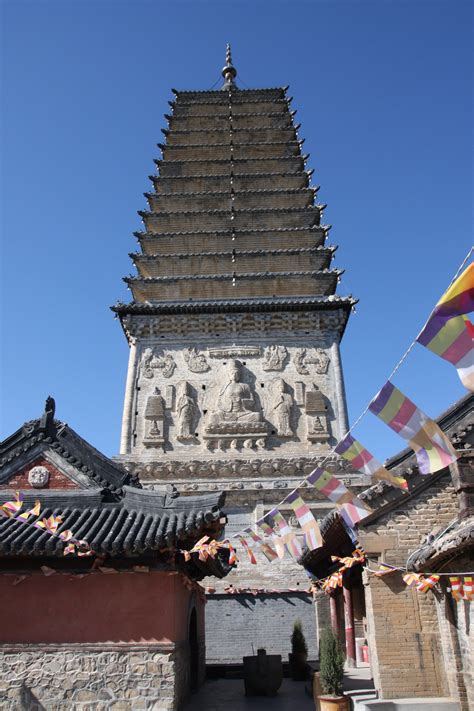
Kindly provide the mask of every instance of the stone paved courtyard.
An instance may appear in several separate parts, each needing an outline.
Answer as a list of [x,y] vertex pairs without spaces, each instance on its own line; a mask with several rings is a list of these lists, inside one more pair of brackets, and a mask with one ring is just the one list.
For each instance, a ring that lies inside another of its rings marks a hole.
[[244,693],[244,684],[243,679],[219,679],[217,680],[208,680],[200,690],[184,707],[183,711],[246,711],[266,711],[314,711],[314,704],[310,697],[305,693],[304,682],[296,682],[285,678],[278,694],[274,697],[266,697],[260,696],[246,697]]

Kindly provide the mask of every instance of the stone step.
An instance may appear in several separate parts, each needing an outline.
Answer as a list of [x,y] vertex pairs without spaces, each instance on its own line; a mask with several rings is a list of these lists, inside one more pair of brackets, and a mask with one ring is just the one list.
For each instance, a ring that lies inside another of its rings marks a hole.
[[357,700],[354,705],[355,711],[460,711],[460,706],[459,702],[451,698],[443,697],[419,697],[421,698],[414,697],[410,698],[388,699],[361,700]]

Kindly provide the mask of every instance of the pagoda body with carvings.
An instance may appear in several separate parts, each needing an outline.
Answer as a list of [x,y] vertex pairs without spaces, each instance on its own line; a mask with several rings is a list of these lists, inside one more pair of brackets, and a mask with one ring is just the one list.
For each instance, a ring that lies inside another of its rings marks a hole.
[[[217,91],[175,91],[156,175],[150,175],[154,190],[145,194],[150,208],[140,213],[145,229],[137,234],[139,250],[131,255],[138,274],[125,279],[132,293],[132,302],[114,306],[131,347],[123,419],[120,461],[147,485],[173,483],[181,493],[227,490],[228,535],[249,524],[275,505],[306,476],[348,428],[339,346],[354,300],[334,294],[341,272],[330,265],[335,248],[327,243],[328,227],[321,223],[324,206],[318,203],[295,120],[286,88],[239,90],[229,52],[223,72],[225,85]],[[305,579],[299,567],[277,563],[251,567],[242,561],[238,570],[227,578],[227,584],[262,587],[262,574],[272,588],[288,588],[290,576],[303,585]],[[319,519],[332,507],[313,490],[305,489],[305,497]],[[341,470],[348,484],[363,485],[362,477]],[[327,467],[339,471],[337,462],[330,459]]]

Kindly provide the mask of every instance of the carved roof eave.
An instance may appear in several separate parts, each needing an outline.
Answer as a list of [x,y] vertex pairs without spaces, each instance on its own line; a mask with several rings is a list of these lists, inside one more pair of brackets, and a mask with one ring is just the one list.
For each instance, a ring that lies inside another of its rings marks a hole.
[[[215,97],[219,99],[218,101],[206,100],[188,101],[174,100],[167,103],[173,108],[178,107],[176,108],[199,105],[209,105],[213,106],[226,104],[226,93],[221,93]],[[232,102],[233,105],[243,105],[267,103],[285,105],[285,104],[289,105],[292,101],[292,97],[284,98],[271,98],[271,97],[260,99],[259,98],[251,99],[247,98],[242,101],[238,99],[242,97],[233,97]]]
[[[230,148],[231,145],[241,147],[284,146],[294,148],[299,150],[305,139],[300,140],[273,141],[245,142],[239,143],[235,141],[231,142],[217,143],[210,143],[178,145],[162,143],[157,143],[157,146],[162,150],[168,150],[178,151],[191,149],[212,148]],[[288,156],[280,156],[284,158]],[[294,157],[292,155],[288,157]]]
[[[216,128],[211,126],[206,128],[178,129],[161,129],[164,134],[168,137],[171,135],[186,135],[204,133],[222,133],[228,136],[229,132],[229,126],[221,128]],[[232,133],[247,132],[257,133],[265,131],[296,131],[296,127],[291,124],[289,124],[282,126],[265,125],[256,127],[232,127]]]
[[324,311],[342,309],[349,315],[354,305],[358,304],[358,300],[351,296],[340,296],[335,294],[330,296],[257,298],[180,301],[132,302],[128,303],[118,302],[109,308],[120,318],[130,315],[140,315],[151,316],[155,315],[188,314],[247,313],[266,313],[292,311],[296,312],[313,311]]
[[[233,118],[238,117],[238,118],[250,116],[255,117],[272,117],[276,116],[281,117],[286,117],[289,115],[292,119],[296,114],[298,110],[293,110],[288,113],[279,111],[277,112],[258,112],[246,113],[248,112],[240,113],[232,112]],[[180,116],[175,114],[164,114],[164,117],[169,121],[176,119],[179,120],[191,120],[199,118],[216,118],[226,120],[228,120],[228,115],[224,114],[214,116],[207,114],[200,114],[184,115]]]
[[339,248],[334,245],[310,247],[297,248],[299,247],[273,249],[245,250],[236,249],[233,251],[191,252],[186,252],[145,254],[136,252],[129,253],[129,257],[135,262],[154,262],[157,257],[167,258],[172,258],[177,257],[181,258],[196,257],[231,257],[235,254],[236,257],[243,256],[286,255],[309,254],[317,254],[331,256]]
[[243,272],[231,272],[220,274],[201,274],[179,275],[156,277],[139,277],[135,276],[123,277],[123,281],[129,285],[140,285],[169,283],[176,281],[182,281],[229,280],[234,277],[237,279],[271,279],[277,277],[322,277],[328,279],[333,279],[337,284],[337,280],[344,272],[344,270],[336,269],[322,269],[318,270],[285,271]]
[[[309,179],[310,174],[314,171],[304,171],[288,172],[273,172],[251,173],[242,173],[236,174],[234,171],[234,178],[257,178],[266,177],[271,178],[275,176],[284,177],[293,176],[300,176]],[[154,183],[159,182],[162,180],[181,180],[185,181],[191,179],[221,178],[224,180],[229,179],[229,175],[223,174],[206,174],[187,176],[163,176],[159,175],[149,175],[148,178]]]
[[[323,233],[326,237],[333,225],[314,225],[299,227],[277,227],[252,229],[248,228],[235,230],[235,235],[275,232],[293,232],[312,231],[316,233]],[[159,239],[179,236],[211,234],[216,235],[228,235],[232,232],[228,228],[221,230],[208,230],[179,231],[163,233],[156,233],[145,231],[136,231],[133,233],[139,241],[147,239]]]
[[[280,92],[283,96],[290,86],[279,87],[251,88],[247,89],[235,86],[229,89],[231,94],[237,93],[240,95],[255,93],[261,93]],[[172,89],[172,93],[177,97],[184,94],[185,96],[193,94],[201,95],[205,95],[209,94],[221,96],[224,92],[220,89],[212,90],[182,90]]]
[[[315,214],[315,217],[325,209],[326,205],[320,205],[316,204],[303,207],[293,207],[275,208],[271,207],[253,208],[236,208],[233,210],[234,214],[250,213],[254,214],[261,213],[273,214],[278,213],[298,213]],[[229,209],[209,209],[205,210],[187,210],[165,211],[155,212],[143,210],[136,211],[140,217],[145,218],[178,215],[176,216],[197,215],[207,214],[212,215],[229,215]]]
[[[154,158],[153,161],[157,166],[161,166],[164,164],[174,164],[172,165],[182,164],[186,165],[199,163],[203,164],[212,163],[220,163],[231,164],[230,158],[207,158],[187,159],[175,160]],[[305,162],[309,159],[310,155],[309,153],[305,154],[298,154],[287,156],[267,156],[252,158],[234,158],[232,163],[246,162],[244,163],[263,161],[284,161],[288,162],[297,160],[301,162]],[[195,176],[181,176],[184,177],[197,177]]]
[[[261,194],[266,195],[278,194],[293,195],[301,195],[306,194],[311,198],[318,192],[319,186],[314,187],[292,188],[263,189],[243,190],[234,190],[233,196],[241,196]],[[144,195],[148,200],[166,198],[180,198],[187,199],[191,197],[209,196],[230,197],[230,190],[224,191],[205,191],[195,192],[173,193],[155,193],[145,192]]]

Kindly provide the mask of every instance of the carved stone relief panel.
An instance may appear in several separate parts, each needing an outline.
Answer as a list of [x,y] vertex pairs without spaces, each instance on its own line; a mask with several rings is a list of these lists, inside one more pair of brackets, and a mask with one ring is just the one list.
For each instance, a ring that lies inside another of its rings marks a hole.
[[152,348],[146,348],[142,356],[140,367],[141,374],[144,378],[151,379],[154,377],[157,369],[161,371],[162,375],[166,378],[170,378],[172,376],[176,366],[173,356],[169,353],[163,351],[163,355],[157,355]]
[[39,465],[32,467],[28,473],[28,481],[30,485],[34,488],[42,488],[46,487],[49,481],[50,477],[50,473],[48,469],[44,466]]
[[311,371],[308,366],[314,366],[314,372],[318,374],[326,374],[327,372],[330,360],[328,355],[322,348],[310,349],[300,348],[295,351],[293,358],[293,362],[297,371],[301,375],[309,375]]
[[278,371],[283,369],[284,367],[288,352],[286,347],[281,345],[271,345],[265,348],[262,367],[266,371]]
[[194,347],[188,349],[184,349],[183,354],[184,359],[190,371],[194,373],[202,373],[208,371],[210,367],[204,354],[198,351],[198,349]]
[[195,432],[195,424],[199,414],[199,410],[197,405],[195,392],[189,382],[184,381],[178,384],[176,396],[176,436],[178,440],[185,442],[193,441],[196,439]]
[[[262,450],[296,457],[301,450],[314,451],[316,443],[325,444],[330,437],[331,402],[334,385],[327,352],[332,340],[319,333],[309,347],[301,347],[302,340],[265,338],[263,333],[258,346],[245,336],[240,343],[232,340],[208,341],[203,333],[201,339],[183,341],[170,340],[165,343],[151,341],[142,344],[139,358],[133,414],[133,451],[147,453],[155,445],[178,457],[189,458],[226,450],[243,458],[247,453],[254,457]],[[314,379],[328,397],[323,410],[314,410]],[[163,415],[152,420],[149,415],[148,400],[156,396],[161,398]]]
[[155,388],[154,392],[147,397],[144,416],[145,422],[145,436],[142,443],[147,447],[158,447],[163,445],[165,441],[164,432],[164,422],[165,412],[163,399],[158,388]]
[[204,437],[208,449],[220,448],[224,449],[229,446],[235,449],[240,447],[249,448],[253,446],[264,446],[267,430],[255,391],[255,387],[243,381],[243,366],[239,360],[231,359],[217,371],[218,378],[208,395],[206,409],[208,413],[204,429]]
[[327,418],[327,404],[323,395],[317,386],[313,385],[312,389],[306,391],[305,398],[305,407],[307,419],[307,437],[310,442],[328,442],[329,436]]
[[294,404],[293,396],[288,391],[288,386],[282,378],[274,378],[269,385],[266,413],[267,418],[275,428],[276,434],[280,437],[285,438],[294,436],[294,431],[291,424],[291,417]]

